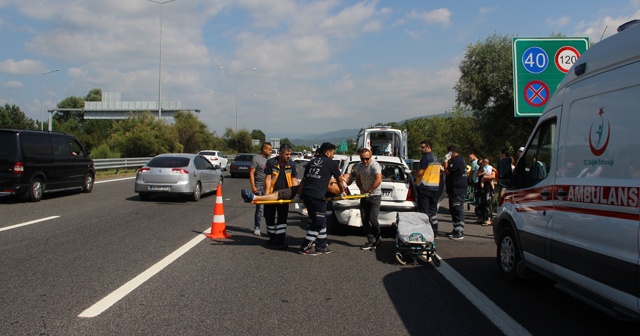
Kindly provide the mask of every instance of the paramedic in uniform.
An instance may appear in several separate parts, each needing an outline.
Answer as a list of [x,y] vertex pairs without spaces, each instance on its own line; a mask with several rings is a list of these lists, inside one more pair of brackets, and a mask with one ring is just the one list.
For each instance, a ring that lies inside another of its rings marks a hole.
[[[326,208],[326,204],[325,195],[327,192],[329,182],[332,176],[338,181],[340,181],[340,172],[338,163],[332,159],[334,155],[336,146],[330,143],[326,142],[321,145],[319,152],[320,154],[308,162],[301,182],[298,191],[308,210],[308,218],[309,226],[303,242],[300,247],[299,253],[305,255],[314,255],[331,253],[331,249],[327,245],[327,231],[325,218]],[[340,196],[344,196],[344,188],[343,183],[337,183],[339,188]],[[315,242],[315,251],[312,249]]]
[[[264,188],[265,188],[264,194],[266,195],[276,191],[289,188],[298,185],[297,174],[297,168],[294,162],[290,158],[292,151],[288,145],[284,144],[280,147],[278,156],[267,160],[264,170],[265,176]],[[279,204],[275,205],[269,204],[264,206],[264,214],[268,233],[270,240],[266,243],[277,249],[286,249],[285,239],[286,233],[289,204]],[[277,223],[275,219],[277,211]]]
[[447,236],[454,240],[462,240],[464,237],[464,202],[467,189],[467,182],[468,178],[466,172],[466,165],[463,159],[459,154],[456,146],[450,146],[447,148],[449,153],[445,157],[445,171],[446,177],[445,181],[447,194],[449,199],[449,207],[452,218],[453,226],[453,231]]
[[440,179],[441,165],[438,158],[432,151],[432,143],[428,140],[423,140],[420,144],[420,148],[422,155],[418,170],[412,173],[416,178],[418,211],[428,215],[434,234],[434,238],[437,239],[438,233],[437,204],[437,196],[440,186]]
[[356,176],[356,184],[359,188],[360,194],[367,194],[370,196],[360,199],[360,211],[362,223],[367,237],[367,242],[360,248],[363,250],[375,250],[381,243],[380,235],[381,233],[378,218],[380,208],[382,192],[380,187],[382,180],[382,169],[379,163],[372,158],[372,152],[367,148],[362,148],[358,150],[361,161],[355,168]]

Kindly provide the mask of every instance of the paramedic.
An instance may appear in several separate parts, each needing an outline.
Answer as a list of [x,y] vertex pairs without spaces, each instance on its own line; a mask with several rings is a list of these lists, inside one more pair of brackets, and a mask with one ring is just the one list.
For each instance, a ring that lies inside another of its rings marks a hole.
[[454,240],[462,240],[464,237],[464,203],[467,187],[466,165],[462,157],[458,153],[457,147],[452,145],[447,148],[448,153],[445,157],[445,171],[446,177],[445,181],[447,194],[449,199],[449,207],[453,224],[453,231],[447,236]]
[[[288,145],[282,144],[279,150],[279,155],[268,160],[264,168],[265,178],[264,195],[269,194],[276,191],[298,185],[297,174],[297,168],[294,162],[290,158],[292,151]],[[269,239],[266,246],[272,246],[277,249],[285,249],[288,247],[285,242],[289,204],[281,204],[273,205],[269,204],[264,206],[264,213]],[[277,224],[275,217],[277,211]]]
[[[327,192],[329,181],[332,177],[339,181],[340,175],[339,167],[337,162],[333,160],[336,146],[330,143],[326,142],[321,145],[319,155],[308,162],[301,182],[299,186],[298,192],[308,209],[308,220],[309,224],[307,232],[303,242],[300,247],[299,254],[308,255],[328,254],[332,251],[327,245],[327,231],[325,219],[326,207],[325,195]],[[344,185],[341,183],[337,183],[340,191],[340,196],[344,196]],[[315,242],[315,251],[312,249]]]
[[440,188],[440,181],[441,165],[439,160],[436,155],[432,152],[432,143],[428,140],[423,140],[420,144],[420,149],[423,155],[420,161],[418,170],[411,173],[416,176],[417,194],[417,203],[418,211],[428,215],[434,234],[434,239],[437,239],[438,235],[437,202],[437,195]]

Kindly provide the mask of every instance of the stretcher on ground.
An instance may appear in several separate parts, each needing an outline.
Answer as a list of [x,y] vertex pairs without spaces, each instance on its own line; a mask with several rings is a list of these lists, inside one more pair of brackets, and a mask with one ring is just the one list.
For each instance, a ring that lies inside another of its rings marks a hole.
[[423,213],[413,212],[398,212],[395,259],[399,264],[404,265],[408,262],[415,264],[420,260],[427,263],[430,259],[437,268],[441,263],[436,253],[436,245],[434,241],[434,233],[430,224],[428,215]]

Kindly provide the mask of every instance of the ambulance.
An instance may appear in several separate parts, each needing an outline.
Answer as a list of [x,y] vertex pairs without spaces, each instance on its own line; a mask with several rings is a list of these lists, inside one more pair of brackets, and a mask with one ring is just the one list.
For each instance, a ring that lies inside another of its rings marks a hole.
[[523,155],[517,162],[512,183],[500,197],[498,217],[492,226],[497,247],[497,265],[502,277],[509,281],[516,281],[537,273],[548,277],[555,281],[557,288],[615,317],[640,320],[640,210],[639,206],[640,186],[640,25],[635,25],[640,21],[633,21],[618,28],[618,33],[598,43],[581,55],[559,85],[546,107],[528,141]]
[[407,159],[408,141],[407,130],[402,130],[394,129],[388,126],[378,126],[374,127],[363,129],[362,133],[358,139],[358,148],[367,148],[371,150],[373,155],[378,156],[390,156],[399,157],[402,159]]

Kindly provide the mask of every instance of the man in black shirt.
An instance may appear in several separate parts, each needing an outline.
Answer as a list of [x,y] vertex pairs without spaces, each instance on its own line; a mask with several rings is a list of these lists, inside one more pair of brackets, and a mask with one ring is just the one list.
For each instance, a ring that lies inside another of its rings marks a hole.
[[459,154],[456,146],[450,146],[447,148],[449,152],[445,157],[445,170],[446,178],[445,180],[446,190],[449,200],[449,207],[452,218],[453,226],[453,231],[447,236],[454,240],[462,240],[464,237],[464,203],[467,190],[467,183],[468,177],[466,171],[466,164],[463,159]]
[[[336,146],[330,143],[324,142],[319,149],[320,154],[308,162],[301,182],[298,191],[308,210],[308,220],[309,226],[304,240],[301,245],[299,253],[305,255],[329,254],[331,250],[327,245],[327,231],[325,218],[326,208],[326,204],[325,195],[327,192],[329,181],[333,176],[338,181],[340,181],[340,170],[337,162],[333,160]],[[338,183],[340,192],[340,196],[344,196],[344,188],[343,183]],[[315,251],[312,249],[315,241]]]

